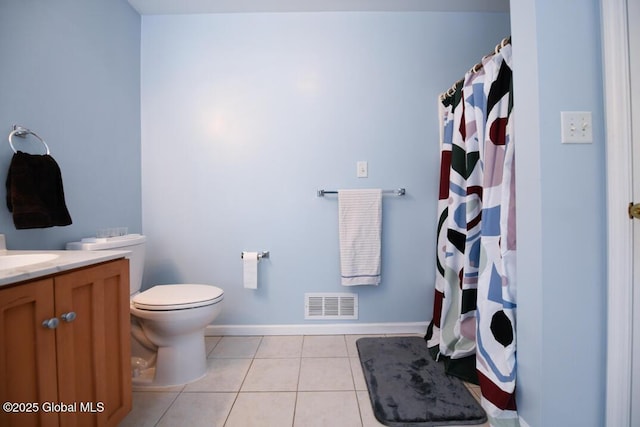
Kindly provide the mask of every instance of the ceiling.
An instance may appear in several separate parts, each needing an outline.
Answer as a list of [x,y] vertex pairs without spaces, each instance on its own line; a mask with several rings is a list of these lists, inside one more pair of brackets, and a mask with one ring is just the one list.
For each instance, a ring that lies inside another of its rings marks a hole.
[[450,12],[509,12],[509,0],[127,0],[141,15],[158,14],[187,14],[210,13],[244,13],[267,12],[312,12],[335,11],[427,11]]

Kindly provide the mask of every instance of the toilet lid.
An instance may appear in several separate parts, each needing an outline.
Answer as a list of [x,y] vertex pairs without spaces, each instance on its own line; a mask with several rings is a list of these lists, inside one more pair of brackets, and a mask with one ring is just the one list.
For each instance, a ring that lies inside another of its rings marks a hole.
[[223,290],[215,286],[198,284],[173,284],[169,285],[157,285],[136,295],[132,299],[133,305],[138,309],[159,311],[164,310],[172,310],[194,308],[213,304],[222,300],[224,295]]

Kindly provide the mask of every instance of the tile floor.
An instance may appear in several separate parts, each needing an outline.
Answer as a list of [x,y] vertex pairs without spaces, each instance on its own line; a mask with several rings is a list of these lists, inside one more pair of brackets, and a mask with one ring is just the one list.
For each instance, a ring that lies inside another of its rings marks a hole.
[[[323,336],[244,336],[206,337],[209,374],[201,380],[179,387],[133,392],[133,410],[119,426],[166,426],[285,427],[311,427],[318,426],[341,427],[356,426],[360,427],[383,426],[374,417],[357,353],[355,342],[362,335],[329,335]],[[479,399],[479,387],[471,385],[469,390]]]

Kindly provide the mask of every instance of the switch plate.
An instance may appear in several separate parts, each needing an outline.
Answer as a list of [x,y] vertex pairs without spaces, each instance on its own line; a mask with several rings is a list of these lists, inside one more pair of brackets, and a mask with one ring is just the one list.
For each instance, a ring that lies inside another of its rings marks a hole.
[[563,111],[561,114],[561,143],[593,143],[592,120],[592,113],[587,111],[579,111],[573,112]]
[[368,176],[368,165],[367,161],[358,161],[357,164],[357,177],[360,178],[367,178]]

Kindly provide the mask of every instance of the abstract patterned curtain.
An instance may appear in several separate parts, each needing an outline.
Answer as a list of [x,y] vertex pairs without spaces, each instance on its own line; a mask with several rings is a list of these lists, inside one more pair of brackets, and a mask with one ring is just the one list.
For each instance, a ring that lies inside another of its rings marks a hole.
[[519,426],[515,398],[516,349],[515,216],[515,164],[511,113],[513,105],[511,59],[511,46],[506,39],[493,54],[472,69],[446,95],[440,98],[441,162],[439,199],[438,203],[437,264],[433,317],[425,338],[434,357],[444,359],[447,372],[481,385],[482,403],[492,426]]

